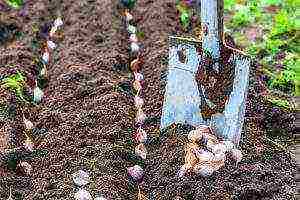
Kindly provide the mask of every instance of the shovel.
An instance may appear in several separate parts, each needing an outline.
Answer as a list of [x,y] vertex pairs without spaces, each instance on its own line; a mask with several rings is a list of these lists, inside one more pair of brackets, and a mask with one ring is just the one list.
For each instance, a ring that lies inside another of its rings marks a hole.
[[[249,57],[242,52],[227,45],[223,39],[223,0],[199,0],[197,3],[197,8],[200,13],[202,30],[202,38],[198,39],[173,36],[169,36],[169,58],[166,84],[160,129],[163,130],[173,124],[182,123],[194,126],[205,125],[209,125],[217,136],[231,141],[238,145],[240,139],[243,126],[246,99],[249,79],[249,71],[251,62]],[[208,80],[205,84],[204,79]],[[232,77],[230,76],[231,71]]]

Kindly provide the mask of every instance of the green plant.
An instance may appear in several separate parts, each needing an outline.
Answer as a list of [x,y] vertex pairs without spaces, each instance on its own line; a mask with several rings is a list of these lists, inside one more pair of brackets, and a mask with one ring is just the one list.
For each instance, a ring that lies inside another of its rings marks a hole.
[[21,8],[23,4],[23,0],[5,0],[6,3],[10,6],[16,9],[20,9]]
[[18,71],[17,74],[12,75],[2,80],[2,87],[3,87],[12,91],[15,92],[17,98],[23,101],[25,100],[24,97],[23,92],[26,78]]
[[189,8],[181,2],[179,2],[181,1],[177,2],[176,8],[179,12],[179,16],[181,25],[186,29],[190,24],[191,18],[191,12]]

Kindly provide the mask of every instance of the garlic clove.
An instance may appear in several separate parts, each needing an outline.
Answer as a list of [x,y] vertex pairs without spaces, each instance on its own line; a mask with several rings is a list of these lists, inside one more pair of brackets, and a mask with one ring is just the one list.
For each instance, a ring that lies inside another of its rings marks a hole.
[[137,109],[141,109],[144,104],[144,100],[138,96],[135,96],[134,98],[135,106]]
[[92,198],[91,194],[87,191],[83,189],[79,189],[79,190],[76,194],[75,192],[74,198],[77,200],[91,200]]
[[141,128],[138,128],[137,132],[135,133],[134,138],[137,142],[142,143],[146,141],[147,139],[147,134],[145,130]]
[[23,121],[27,130],[30,130],[34,127],[33,123],[24,117],[23,116]]
[[59,16],[54,22],[54,27],[59,27],[63,25],[63,22],[61,18]]
[[34,102],[38,103],[41,102],[42,98],[44,94],[42,90],[38,87],[35,87],[34,92],[33,90],[34,96]]
[[144,78],[143,74],[135,72],[134,73],[135,80],[140,81],[142,81]]
[[127,29],[130,34],[135,34],[137,32],[136,27],[132,25],[128,25]]
[[48,40],[47,43],[48,48],[53,50],[54,49],[55,49],[57,45],[52,41],[50,40]]
[[79,186],[83,186],[89,183],[90,182],[89,178],[89,174],[86,172],[82,170],[79,170],[79,171],[73,174],[72,177],[73,175],[73,180],[76,185]]
[[138,38],[137,38],[136,34],[130,34],[129,39],[129,41],[133,43],[137,43],[138,42]]
[[34,148],[34,144],[29,137],[27,137],[24,143],[25,150],[26,148],[28,151],[32,152]]
[[139,52],[140,48],[138,44],[136,42],[132,42],[130,46],[131,47],[131,51],[134,52]]
[[133,178],[134,180],[139,182],[140,181],[142,180],[144,175],[144,170],[138,165],[134,165],[136,166],[130,167],[127,169],[129,176]]
[[142,109],[139,109],[137,112],[136,119],[136,123],[141,124],[142,122],[143,124],[146,118],[146,115],[144,113]]
[[142,143],[141,143],[135,147],[135,153],[136,155],[141,157],[142,159],[146,159],[147,153],[147,151],[145,145]]
[[42,59],[46,65],[49,61],[49,58],[50,56],[48,51],[46,50],[43,54]]
[[194,172],[204,177],[207,177],[212,175],[214,171],[212,167],[208,165],[201,164],[197,164],[194,168]]
[[241,151],[238,149],[232,149],[231,152],[232,157],[233,157],[237,164],[238,163],[242,160],[242,158],[243,156]]

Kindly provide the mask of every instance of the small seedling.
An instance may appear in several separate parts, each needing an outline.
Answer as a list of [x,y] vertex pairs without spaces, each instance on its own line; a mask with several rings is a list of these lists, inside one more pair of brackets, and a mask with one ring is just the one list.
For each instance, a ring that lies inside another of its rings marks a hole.
[[15,9],[20,9],[22,7],[24,2],[22,1],[24,0],[5,0],[6,3],[10,6]]
[[2,87],[3,87],[12,91],[15,92],[16,95],[19,100],[24,101],[25,101],[23,93],[25,82],[26,78],[18,71],[17,74],[13,75],[12,75],[8,77],[1,81],[3,82]]

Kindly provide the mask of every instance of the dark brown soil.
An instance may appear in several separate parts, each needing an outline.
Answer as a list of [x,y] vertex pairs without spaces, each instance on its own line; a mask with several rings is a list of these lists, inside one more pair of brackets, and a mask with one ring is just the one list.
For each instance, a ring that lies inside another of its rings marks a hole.
[[[71,176],[77,169],[86,169],[90,174],[93,180],[87,187],[93,196],[103,194],[109,199],[132,200],[137,198],[137,190],[128,180],[126,168],[133,165],[136,160],[127,152],[132,150],[132,136],[134,128],[134,109],[132,95],[115,90],[115,85],[123,81],[132,81],[130,73],[117,71],[115,67],[125,63],[129,58],[127,38],[117,5],[117,1],[101,0],[91,0],[87,1],[67,0],[55,1],[38,0],[28,1],[27,10],[21,17],[18,11],[11,10],[0,13],[1,21],[17,24],[23,34],[14,42],[0,46],[0,75],[7,75],[12,72],[10,65],[26,74],[28,82],[32,81],[33,59],[41,53],[39,49],[32,48],[37,35],[33,28],[42,26],[56,18],[55,13],[61,12],[64,22],[62,36],[56,39],[59,46],[52,55],[52,61],[48,68],[49,85],[46,89],[46,99],[38,106],[28,106],[24,112],[28,118],[40,128],[48,129],[45,143],[39,147],[49,152],[47,156],[38,156],[28,161],[33,166],[33,174],[29,177],[19,176],[4,167],[0,168],[0,199],[7,199],[10,187],[15,197],[21,196],[25,199],[44,200],[72,199],[75,191]],[[143,96],[145,100],[145,112],[149,118],[145,126],[150,138],[148,149],[149,154],[145,162],[145,179],[141,187],[153,199],[172,199],[177,195],[185,199],[266,199],[294,200],[296,164],[294,155],[285,150],[276,149],[265,140],[266,127],[271,130],[274,124],[291,136],[293,130],[291,117],[295,117],[293,113],[280,110],[274,116],[270,111],[272,107],[261,100],[254,65],[247,106],[245,131],[241,144],[244,160],[236,166],[228,159],[226,166],[209,178],[192,175],[182,178],[176,178],[177,171],[183,163],[183,150],[186,138],[179,133],[187,133],[190,127],[179,126],[162,134],[158,131],[163,99],[164,89],[161,85],[161,75],[167,68],[166,61],[168,54],[167,37],[172,34],[184,35],[178,23],[175,7],[175,1],[167,0],[162,1],[140,0],[133,11],[139,30],[144,33],[143,50],[145,85],[143,89]],[[0,123],[1,126],[10,127],[9,136],[17,138],[17,146],[24,138],[21,112],[18,106],[15,119]],[[8,102],[9,96],[0,95],[3,101]],[[284,124],[279,122],[286,119],[290,121]],[[270,117],[274,121],[266,122]]]

